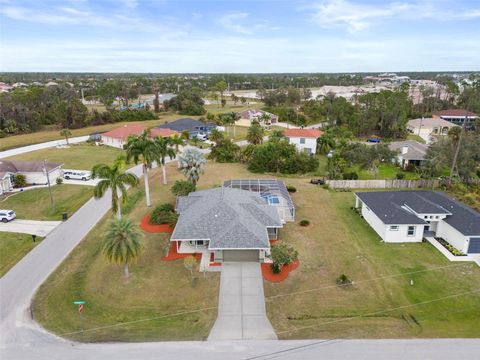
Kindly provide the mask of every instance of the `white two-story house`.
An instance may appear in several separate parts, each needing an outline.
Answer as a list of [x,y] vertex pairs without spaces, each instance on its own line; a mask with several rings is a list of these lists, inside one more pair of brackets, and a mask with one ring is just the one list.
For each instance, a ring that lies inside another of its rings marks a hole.
[[288,129],[283,132],[284,135],[288,140],[290,144],[294,144],[299,151],[303,151],[309,154],[315,154],[317,146],[317,140],[322,134],[321,130],[313,129]]

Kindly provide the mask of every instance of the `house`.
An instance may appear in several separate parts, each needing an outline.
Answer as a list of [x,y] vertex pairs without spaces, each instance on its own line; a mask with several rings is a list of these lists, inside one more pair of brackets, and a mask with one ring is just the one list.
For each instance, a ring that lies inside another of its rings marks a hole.
[[435,237],[442,238],[458,250],[466,254],[480,254],[480,214],[472,209],[440,192],[430,191],[383,191],[379,192],[355,192],[355,208],[360,210],[363,217],[381,238],[385,242],[391,243],[414,242],[421,242],[424,237]]
[[203,134],[208,135],[211,131],[211,130],[216,128],[216,125],[213,123],[205,123],[194,119],[188,118],[183,118],[154,127],[160,129],[169,129],[181,133],[187,131],[192,139],[195,135]]
[[277,210],[257,193],[245,190],[225,187],[219,187],[211,189],[193,192],[186,196],[177,197],[176,210],[179,215],[178,221],[172,234],[170,241],[176,243],[177,253],[196,253],[201,252],[206,259],[211,259],[216,263],[231,261],[248,261],[263,262],[270,249],[269,241],[277,239],[278,231],[283,225]]
[[237,113],[240,119],[235,122],[235,125],[249,127],[253,122],[257,122],[262,125],[267,125],[274,124],[278,122],[278,116],[274,114],[264,111],[256,109],[248,109]]
[[145,131],[145,127],[141,125],[137,124],[127,124],[123,126],[107,132],[101,134],[101,142],[105,145],[118,148],[123,149],[127,142],[129,136],[134,135],[141,135]]
[[289,129],[283,132],[284,135],[288,140],[290,144],[294,144],[299,151],[303,151],[309,154],[316,154],[317,140],[322,134],[321,130],[313,129]]
[[434,118],[440,118],[450,122],[457,125],[462,125],[467,119],[465,126],[473,125],[475,121],[478,117],[475,113],[468,111],[464,109],[448,109],[433,113],[432,116]]
[[[102,143],[106,145],[118,148],[123,149],[126,144],[128,140],[128,137],[133,135],[136,136],[140,135],[146,130],[147,130],[144,126],[136,124],[128,124],[119,128],[100,134],[90,135],[91,138],[93,135],[96,140],[100,137]],[[179,133],[178,132],[168,129],[151,128],[153,129],[148,129],[151,138],[160,137],[169,137]]]
[[390,150],[397,152],[396,162],[404,169],[410,166],[420,166],[425,157],[428,147],[427,145],[418,142],[413,140],[407,140],[405,141],[391,142],[388,146]]
[[15,175],[21,174],[25,176],[27,184],[36,185],[42,184],[43,185],[48,183],[46,170],[48,172],[48,177],[51,183],[55,183],[56,179],[62,176],[62,168],[63,164],[50,162],[36,161],[32,161],[0,160],[0,193],[11,191],[13,187]]
[[448,121],[441,118],[419,118],[417,119],[409,120],[407,124],[407,130],[412,134],[420,136],[427,144],[431,144],[435,142],[439,136],[444,136],[448,135],[449,130],[456,125]]

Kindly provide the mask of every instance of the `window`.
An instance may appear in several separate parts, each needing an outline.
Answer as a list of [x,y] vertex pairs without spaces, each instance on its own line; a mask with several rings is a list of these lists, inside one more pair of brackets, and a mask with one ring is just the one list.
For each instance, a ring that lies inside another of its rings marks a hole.
[[435,215],[435,219],[439,219],[439,218],[438,214],[436,217]]
[[425,219],[427,219],[429,217],[425,215],[424,218]]
[[408,226],[407,235],[408,236],[414,236],[415,234],[415,226]]
[[300,138],[300,144],[305,144],[305,138]]
[[390,231],[398,231],[398,228],[400,227],[396,226],[390,226]]

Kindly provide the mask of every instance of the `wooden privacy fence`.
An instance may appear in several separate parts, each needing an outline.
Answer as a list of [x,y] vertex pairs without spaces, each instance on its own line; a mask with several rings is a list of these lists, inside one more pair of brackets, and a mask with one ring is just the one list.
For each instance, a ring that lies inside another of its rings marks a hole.
[[333,189],[372,189],[395,188],[434,188],[439,186],[439,180],[435,179],[421,179],[419,180],[326,180],[326,184]]

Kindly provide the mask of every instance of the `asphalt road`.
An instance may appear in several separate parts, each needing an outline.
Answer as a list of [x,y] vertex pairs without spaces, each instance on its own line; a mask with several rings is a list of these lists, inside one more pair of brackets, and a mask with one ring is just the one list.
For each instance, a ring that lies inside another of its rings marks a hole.
[[[31,318],[30,303],[36,290],[109,210],[110,204],[110,194],[99,200],[91,199],[68,220],[57,227],[36,247],[0,279],[0,360],[19,359],[31,360],[54,359],[124,359],[128,360],[157,359],[194,359],[198,360],[237,359],[334,359],[367,359],[410,360],[423,359],[447,360],[476,359],[480,353],[480,340],[324,340],[302,341],[278,341],[272,340],[184,342],[129,343],[81,344],[65,340],[47,332],[36,324]],[[141,168],[137,166],[130,170],[140,176]]]
[[[0,159],[33,151],[49,148],[55,147],[58,145],[66,145],[66,141],[61,139],[42,143],[40,143],[26,146],[13,149],[7,150],[0,152]],[[75,144],[87,141],[90,136],[82,136],[80,137],[69,138],[69,144]],[[30,136],[35,136],[34,134]]]

